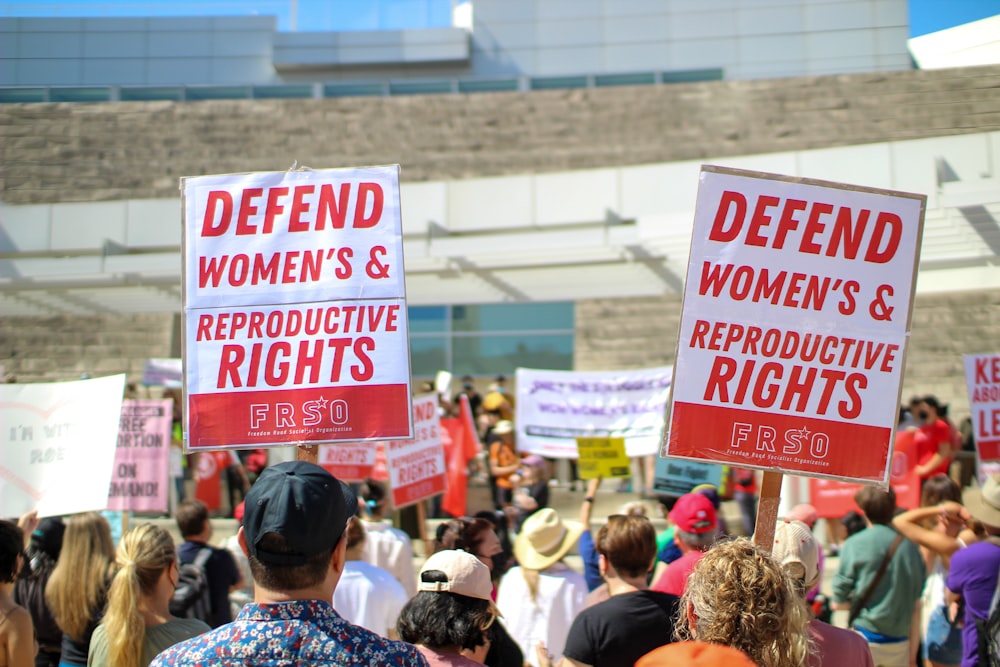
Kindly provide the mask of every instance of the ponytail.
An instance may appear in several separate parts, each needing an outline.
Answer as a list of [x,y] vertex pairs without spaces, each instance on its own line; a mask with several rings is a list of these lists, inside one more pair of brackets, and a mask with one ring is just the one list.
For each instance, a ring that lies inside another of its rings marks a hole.
[[141,667],[143,652],[146,630],[144,618],[140,608],[142,597],[151,595],[164,571],[176,560],[176,553],[172,539],[166,530],[146,523],[130,531],[123,537],[119,545],[116,558],[118,569],[113,579],[109,594],[107,611],[103,621],[109,642],[108,651],[108,663],[117,667]]

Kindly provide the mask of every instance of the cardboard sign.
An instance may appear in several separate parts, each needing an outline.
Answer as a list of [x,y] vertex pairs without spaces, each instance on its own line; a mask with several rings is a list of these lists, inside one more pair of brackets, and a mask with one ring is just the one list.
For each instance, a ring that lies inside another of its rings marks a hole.
[[578,458],[578,471],[581,479],[586,480],[597,478],[622,478],[631,476],[630,460],[626,453],[624,438],[577,438]]
[[185,314],[184,380],[188,404],[186,445],[190,449],[268,446],[307,442],[336,442],[412,437],[408,335],[397,166],[352,169],[225,175],[183,179]]
[[[921,491],[920,479],[915,472],[917,461],[913,432],[901,431],[896,434],[891,470],[890,483],[896,495],[896,503],[899,508],[911,509],[919,507]],[[828,479],[813,479],[809,480],[810,502],[816,508],[818,517],[838,519],[852,510],[859,511],[853,499],[855,494],[863,485]]]
[[658,494],[680,496],[690,492],[697,486],[703,484],[712,484],[719,492],[720,496],[725,496],[727,491],[724,486],[725,473],[729,471],[726,466],[662,457],[658,457],[655,464],[654,492]]
[[662,435],[664,414],[670,390],[671,367],[627,371],[585,372],[542,370],[518,368],[516,373],[517,385],[516,420],[518,450],[552,458],[575,458],[577,454],[576,439],[580,437],[619,437],[625,439],[626,452],[630,457],[655,454]]
[[115,456],[125,379],[124,374],[72,382],[0,385],[0,423],[0,505],[5,516],[18,516],[34,508],[41,517],[102,510],[108,505],[108,495]]
[[413,399],[415,437],[411,440],[391,441],[384,445],[393,505],[400,508],[443,493],[446,485],[446,473],[437,407],[437,397],[432,395]]
[[969,396],[974,438],[979,460],[985,462],[1000,461],[1000,353],[990,355],[969,355],[963,357]]
[[341,443],[319,446],[318,463],[339,480],[347,482],[362,482],[372,476],[376,460],[376,447],[374,443]]
[[172,425],[172,399],[160,400],[124,400],[122,404],[116,452],[108,496],[107,509],[117,511],[167,511],[169,494],[167,483]]
[[925,196],[714,167],[702,167],[673,382],[674,392],[662,454],[782,472],[833,477],[880,483],[887,481],[907,341],[925,204]]

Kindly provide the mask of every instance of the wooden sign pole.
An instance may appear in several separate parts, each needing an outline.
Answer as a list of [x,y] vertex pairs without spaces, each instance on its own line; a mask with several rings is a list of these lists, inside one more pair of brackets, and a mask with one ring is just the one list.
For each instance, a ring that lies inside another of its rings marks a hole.
[[297,447],[297,454],[296,456],[297,460],[310,462],[318,465],[318,445],[299,444]]
[[780,494],[782,484],[783,474],[779,472],[764,471],[762,479],[753,540],[757,546],[770,553],[772,549],[779,508]]

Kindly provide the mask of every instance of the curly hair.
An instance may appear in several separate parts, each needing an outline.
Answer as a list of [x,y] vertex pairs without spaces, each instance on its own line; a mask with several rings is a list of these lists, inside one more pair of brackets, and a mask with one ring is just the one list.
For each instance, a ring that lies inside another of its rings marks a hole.
[[[486,643],[487,631],[492,625],[497,615],[492,602],[453,593],[420,591],[401,610],[396,626],[400,639],[408,643],[424,645],[433,648],[456,646],[466,649],[473,649]],[[442,571],[428,570],[421,573],[421,582],[445,582],[449,579]]]
[[689,578],[679,607],[693,615],[689,623],[679,622],[674,633],[682,640],[690,639],[731,646],[743,651],[762,667],[803,667],[806,663],[810,649],[807,631],[809,617],[803,598],[797,593],[793,582],[767,553],[744,537],[718,543],[699,561]]

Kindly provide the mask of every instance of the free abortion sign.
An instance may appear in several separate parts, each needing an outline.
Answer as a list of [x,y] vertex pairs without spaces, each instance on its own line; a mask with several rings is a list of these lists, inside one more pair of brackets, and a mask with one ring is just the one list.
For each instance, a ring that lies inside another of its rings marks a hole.
[[185,332],[184,375],[187,400],[186,445],[188,449],[282,445],[290,443],[356,441],[412,437],[410,379],[398,175],[398,166],[225,175],[183,179]]
[[708,166],[701,171],[673,382],[674,388],[662,454],[795,473],[887,484],[926,200],[920,195]]

